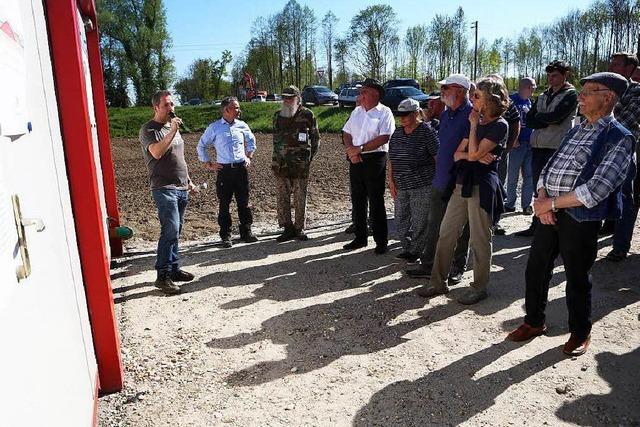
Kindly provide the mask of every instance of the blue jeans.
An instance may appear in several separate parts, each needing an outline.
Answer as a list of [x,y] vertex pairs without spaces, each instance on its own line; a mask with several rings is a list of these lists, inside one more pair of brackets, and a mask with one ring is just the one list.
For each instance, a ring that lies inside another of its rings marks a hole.
[[531,149],[529,141],[520,141],[520,145],[516,148],[512,149],[509,154],[508,167],[507,190],[507,198],[505,204],[506,207],[515,208],[517,196],[517,185],[520,173],[522,171],[523,185],[522,183],[521,206],[523,210],[531,204],[533,192],[533,184],[531,161]]
[[188,192],[185,190],[167,189],[153,189],[152,194],[158,210],[158,215],[161,226],[161,230],[157,250],[157,255],[155,267],[159,275],[165,274],[170,271],[178,269],[178,246],[179,238],[184,221],[184,215],[188,201]]

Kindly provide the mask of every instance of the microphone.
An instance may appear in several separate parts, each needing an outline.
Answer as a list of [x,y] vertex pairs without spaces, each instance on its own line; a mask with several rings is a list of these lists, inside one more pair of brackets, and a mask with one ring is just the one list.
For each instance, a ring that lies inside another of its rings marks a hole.
[[[191,131],[183,122],[182,124],[181,122],[180,127],[183,131],[187,133],[191,133]],[[172,119],[176,117],[176,116],[175,112],[171,111],[168,116]]]
[[207,182],[204,182],[194,187],[192,191],[196,192],[197,193],[208,188],[208,186]]

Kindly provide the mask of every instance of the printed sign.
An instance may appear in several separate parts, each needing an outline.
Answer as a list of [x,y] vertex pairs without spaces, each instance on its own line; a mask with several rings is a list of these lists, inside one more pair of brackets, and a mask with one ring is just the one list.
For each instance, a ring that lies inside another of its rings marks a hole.
[[20,12],[18,4],[20,0],[2,0],[0,4],[0,92],[4,98],[0,105],[0,136],[16,137],[28,132],[28,126],[26,84],[26,73],[24,35]]

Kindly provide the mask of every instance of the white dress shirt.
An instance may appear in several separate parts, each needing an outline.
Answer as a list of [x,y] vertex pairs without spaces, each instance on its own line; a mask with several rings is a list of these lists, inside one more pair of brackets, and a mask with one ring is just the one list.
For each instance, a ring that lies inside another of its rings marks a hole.
[[[395,130],[395,122],[391,109],[379,103],[368,111],[361,106],[356,107],[345,124],[342,130],[352,136],[352,146],[361,146],[375,138],[382,135],[392,135]],[[388,142],[374,150],[366,151],[366,153],[373,152],[388,152]]]

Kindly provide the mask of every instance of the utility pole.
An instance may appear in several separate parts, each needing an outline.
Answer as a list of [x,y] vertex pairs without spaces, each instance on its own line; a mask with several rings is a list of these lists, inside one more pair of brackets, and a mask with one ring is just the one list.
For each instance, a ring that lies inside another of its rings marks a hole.
[[472,76],[473,76],[472,80],[474,81],[476,80],[477,66],[477,57],[478,35],[478,21],[474,21],[472,24],[471,28],[476,30],[475,31],[475,37],[474,58],[473,71]]

